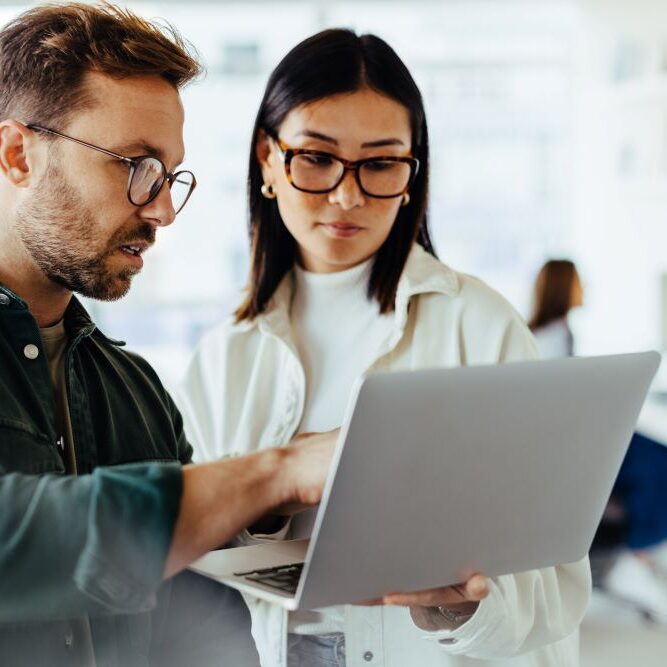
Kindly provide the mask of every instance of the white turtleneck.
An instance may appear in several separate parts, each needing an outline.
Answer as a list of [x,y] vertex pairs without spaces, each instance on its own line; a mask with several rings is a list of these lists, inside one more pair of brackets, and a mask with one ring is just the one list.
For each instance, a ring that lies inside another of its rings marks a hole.
[[[373,258],[350,269],[336,273],[320,274],[305,271],[299,267],[295,267],[296,289],[291,311],[292,332],[305,373],[306,381],[305,406],[299,432],[327,431],[341,426],[350,393],[355,381],[377,358],[380,348],[392,331],[393,314],[380,315],[378,302],[366,295]],[[299,634],[324,634],[343,631],[343,607],[334,607],[311,612],[295,612],[290,614],[289,631]]]
[[373,258],[346,271],[325,274],[308,272],[296,266],[296,290],[291,313],[292,332],[306,376],[306,394],[303,418],[299,428],[299,432],[326,431],[340,426],[354,381],[361,375],[376,358],[379,348],[391,331],[393,314],[380,315],[377,300],[367,298],[367,289]]

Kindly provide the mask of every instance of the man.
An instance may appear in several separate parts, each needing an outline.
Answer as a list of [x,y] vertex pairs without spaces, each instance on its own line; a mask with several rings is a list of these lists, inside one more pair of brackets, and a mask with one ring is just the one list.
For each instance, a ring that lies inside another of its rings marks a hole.
[[199,466],[187,465],[192,452],[184,437],[180,415],[150,366],[98,331],[72,292],[109,301],[125,295],[160,229],[171,224],[196,185],[192,173],[177,170],[184,158],[183,111],[178,90],[201,70],[180,38],[115,7],[74,4],[32,8],[0,31],[0,561],[0,665],[141,665],[168,660],[156,647],[156,637],[198,630],[174,625],[168,616],[149,612],[156,602],[178,595],[178,578],[167,592],[160,583],[265,514],[288,503],[313,504],[319,500],[336,434],[310,436],[299,444],[246,457]]

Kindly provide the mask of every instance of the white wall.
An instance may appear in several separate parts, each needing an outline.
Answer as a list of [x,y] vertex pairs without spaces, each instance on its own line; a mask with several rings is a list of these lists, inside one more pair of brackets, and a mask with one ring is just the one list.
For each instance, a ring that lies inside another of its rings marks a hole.
[[658,1],[587,0],[584,4],[582,29],[585,39],[580,53],[576,175],[574,246],[580,259],[585,279],[587,304],[578,320],[581,346],[580,351],[593,353],[661,346],[661,274],[667,270],[667,3]]

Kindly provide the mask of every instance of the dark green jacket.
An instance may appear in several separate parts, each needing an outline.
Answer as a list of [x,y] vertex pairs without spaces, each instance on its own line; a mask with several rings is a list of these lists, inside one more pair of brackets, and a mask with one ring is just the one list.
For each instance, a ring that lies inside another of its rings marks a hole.
[[143,359],[125,351],[96,328],[79,302],[73,297],[64,319],[70,342],[64,361],[79,477],[65,475],[48,366],[37,324],[23,301],[0,284],[0,665],[76,665],[76,648],[68,618],[90,614],[95,645],[105,647],[97,657],[97,664],[124,667],[147,664],[155,602],[183,488],[180,464],[190,460],[191,450],[183,434],[181,416],[153,370]]

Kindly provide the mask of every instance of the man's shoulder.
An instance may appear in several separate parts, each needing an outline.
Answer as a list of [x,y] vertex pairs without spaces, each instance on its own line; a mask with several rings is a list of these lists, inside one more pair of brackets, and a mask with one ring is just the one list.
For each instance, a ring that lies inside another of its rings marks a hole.
[[[160,377],[149,361],[139,353],[125,347],[125,345],[111,339],[100,332],[95,332],[90,338],[95,351],[92,358],[95,369],[102,379],[110,381],[113,375],[120,379],[128,389],[152,389],[156,391],[167,401],[168,395]],[[90,372],[94,369],[84,369],[84,373]]]

